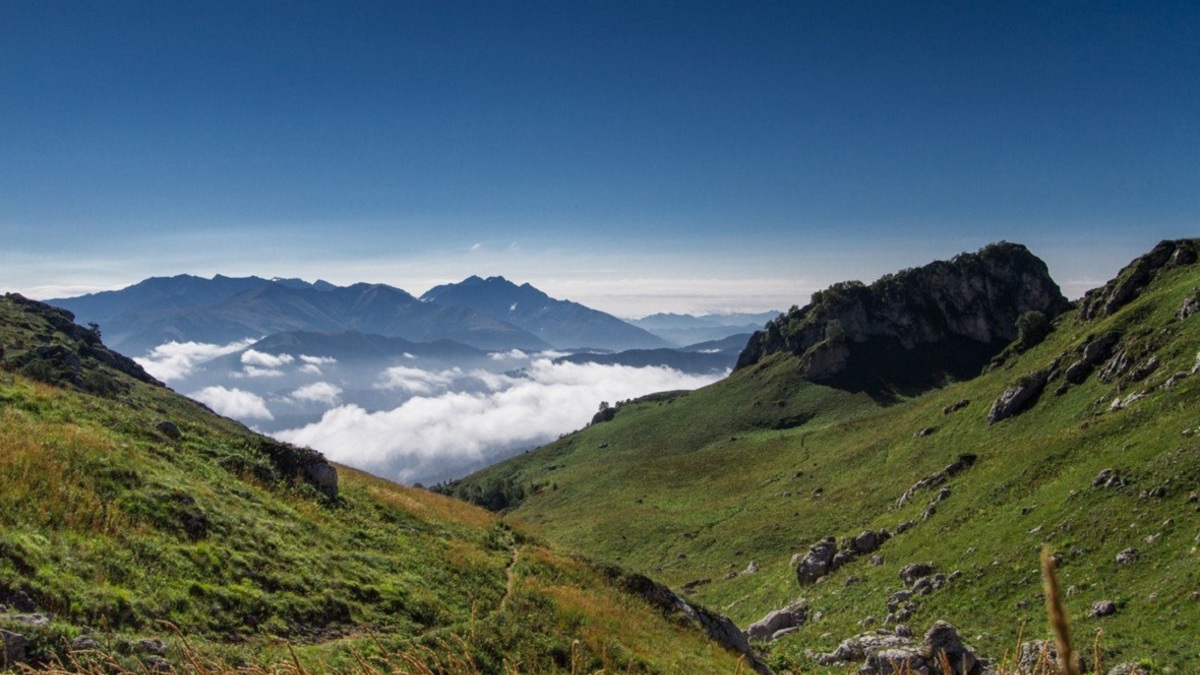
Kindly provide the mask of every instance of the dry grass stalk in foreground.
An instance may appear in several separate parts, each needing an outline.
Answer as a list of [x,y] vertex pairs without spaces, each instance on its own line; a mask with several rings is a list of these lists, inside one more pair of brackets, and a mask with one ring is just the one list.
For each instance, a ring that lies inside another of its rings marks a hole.
[[1041,565],[1045,586],[1046,604],[1048,619],[1055,636],[1060,672],[1064,675],[1080,675],[1080,670],[1072,648],[1069,625],[1055,570],[1055,562],[1048,549],[1043,547],[1041,554]]

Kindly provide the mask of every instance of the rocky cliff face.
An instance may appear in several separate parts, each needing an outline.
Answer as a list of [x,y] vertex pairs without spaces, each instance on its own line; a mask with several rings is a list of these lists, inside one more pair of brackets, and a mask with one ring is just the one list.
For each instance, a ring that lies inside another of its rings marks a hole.
[[1017,320],[1024,312],[1039,311],[1051,319],[1071,307],[1041,261],[1022,245],[1002,242],[973,253],[888,275],[870,285],[847,281],[815,294],[810,305],[787,312],[755,334],[739,357],[737,369],[753,366],[767,356],[782,352],[796,355],[806,379],[864,387],[919,387],[935,383],[947,376],[974,376],[985,363],[1017,336]]
[[1138,258],[1122,269],[1118,276],[1103,286],[1089,291],[1080,302],[1079,321],[1088,321],[1110,315],[1135,298],[1162,271],[1176,267],[1193,264],[1200,258],[1200,239],[1184,240],[1164,240],[1147,254]]

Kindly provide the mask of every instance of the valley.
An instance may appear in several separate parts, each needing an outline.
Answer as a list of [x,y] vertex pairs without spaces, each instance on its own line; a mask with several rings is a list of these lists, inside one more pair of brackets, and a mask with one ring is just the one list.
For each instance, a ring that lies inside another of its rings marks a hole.
[[[1200,381],[1194,316],[1197,291],[1196,241],[1161,246],[1054,321],[1052,332],[1039,344],[1001,350],[980,376],[929,387],[922,393],[892,391],[881,405],[878,388],[859,390],[805,379],[808,352],[768,354],[719,383],[694,392],[629,403],[607,421],[471,476],[452,488],[460,495],[513,483],[529,495],[506,514],[559,546],[654,575],[745,626],[804,598],[809,620],[764,648],[774,668],[807,670],[815,664],[810,654],[831,653],[850,636],[903,624],[920,634],[936,619],[950,621],[982,655],[1015,657],[1018,632],[1027,640],[1046,636],[1037,552],[1045,545],[1058,556],[1075,634],[1099,639],[1104,662],[1141,661],[1182,673],[1196,667],[1191,628],[1200,622],[1196,577],[1200,468],[1196,398]],[[797,568],[813,547],[833,536],[843,551],[862,531],[894,533],[877,551],[798,584]],[[897,601],[904,566],[925,561],[949,580],[933,594]],[[991,423],[996,402],[1033,373],[1048,379],[1016,416]],[[965,455],[974,458],[968,469],[929,481]],[[1095,603],[1114,601],[1113,615],[1093,616]],[[1135,564],[1117,561],[1130,548],[1141,552]],[[852,364],[859,344],[848,330]]]
[[460,283],[437,286],[419,297],[386,285],[361,283],[344,287],[295,279],[179,276],[152,278],[120,290],[49,301],[73,312],[79,325],[97,324],[107,343],[134,356],[139,363],[176,390],[279,440],[311,446],[340,461],[397,481],[430,484],[456,478],[508,456],[526,451],[585,425],[600,402],[624,400],[662,390],[691,389],[714,382],[729,373],[749,334],[734,334],[740,327],[716,328],[727,340],[679,346],[611,315],[572,302],[554,299],[528,284],[518,285],[500,277],[469,277]]
[[[584,428],[430,489],[404,487],[327,460],[362,461],[365,442],[346,458],[309,451],[305,438],[270,439],[173,393],[66,313],[13,295],[3,301],[4,531],[0,538],[0,625],[21,649],[5,657],[43,666],[85,644],[125,663],[210,659],[217,666],[241,660],[268,665],[288,659],[266,635],[286,640],[307,668],[355,670],[362,657],[392,659],[437,672],[633,669],[654,672],[842,672],[902,657],[915,668],[944,652],[962,660],[961,672],[1043,672],[1053,637],[1046,624],[1039,554],[1052,555],[1079,650],[1102,665],[1180,673],[1198,667],[1190,628],[1200,622],[1196,572],[1200,515],[1197,320],[1200,304],[1200,239],[1164,242],[1079,301],[1066,303],[1041,261],[1019,245],[1001,244],[863,284],[838,284],[750,336],[733,372],[718,381],[606,401]],[[308,365],[324,376],[382,359],[493,362],[521,357],[448,342],[423,343],[368,333],[284,332],[191,365],[198,369],[280,369],[289,389]],[[471,377],[537,379],[537,368],[656,368],[606,363],[597,353],[534,360],[521,375],[480,369]],[[394,365],[383,371],[410,388],[438,386],[417,367]],[[186,649],[157,628],[168,620],[192,640]]]

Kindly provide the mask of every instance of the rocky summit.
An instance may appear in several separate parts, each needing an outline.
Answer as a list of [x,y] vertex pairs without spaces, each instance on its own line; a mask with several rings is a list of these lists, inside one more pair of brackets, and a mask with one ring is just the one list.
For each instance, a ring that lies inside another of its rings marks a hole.
[[738,370],[754,366],[775,353],[799,355],[801,374],[808,380],[866,390],[923,389],[940,383],[948,376],[958,379],[973,376],[994,356],[1018,336],[1018,319],[1033,311],[1051,320],[1071,307],[1043,263],[1023,245],[1001,242],[980,250],[886,276],[869,285],[854,281],[840,283],[814,294],[808,305],[790,310],[753,335],[737,361]]

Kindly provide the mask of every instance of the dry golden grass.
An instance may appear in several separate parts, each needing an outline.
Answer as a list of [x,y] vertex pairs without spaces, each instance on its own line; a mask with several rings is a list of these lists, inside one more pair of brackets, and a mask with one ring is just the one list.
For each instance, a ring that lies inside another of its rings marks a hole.
[[76,472],[84,459],[113,451],[112,442],[97,431],[73,425],[43,423],[18,410],[6,409],[0,412],[0,483],[6,487],[0,493],[0,522],[11,524],[21,522],[42,529],[100,533],[109,535],[130,530],[131,523],[121,515],[106,508],[103,499],[78,478]]
[[342,465],[337,465],[340,480],[343,485],[362,485],[373,498],[429,520],[455,522],[474,529],[485,530],[495,526],[501,519],[498,515],[485,510],[473,507],[459,500],[422,489],[403,486]]

